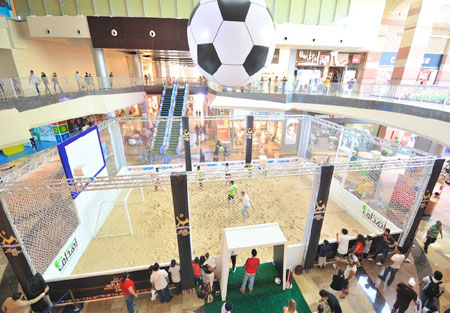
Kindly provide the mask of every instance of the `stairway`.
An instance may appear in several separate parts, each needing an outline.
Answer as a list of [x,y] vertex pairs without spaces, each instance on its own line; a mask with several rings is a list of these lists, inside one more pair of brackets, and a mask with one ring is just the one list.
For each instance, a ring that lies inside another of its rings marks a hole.
[[[157,132],[152,150],[155,155],[157,155],[161,154],[161,147],[163,143],[165,133],[167,121],[165,120],[160,120],[158,124],[157,131]],[[167,117],[169,114],[169,112],[171,104],[171,97],[173,89],[171,88],[167,88],[164,96],[163,103],[161,107],[160,117]]]
[[[175,120],[173,120],[172,123],[171,132],[170,134],[169,145],[167,153],[171,155],[175,155],[179,141],[180,131],[181,125],[181,121]],[[184,87],[180,87],[177,92],[177,93],[174,112],[174,117],[181,117],[183,109],[184,97],[185,89]]]

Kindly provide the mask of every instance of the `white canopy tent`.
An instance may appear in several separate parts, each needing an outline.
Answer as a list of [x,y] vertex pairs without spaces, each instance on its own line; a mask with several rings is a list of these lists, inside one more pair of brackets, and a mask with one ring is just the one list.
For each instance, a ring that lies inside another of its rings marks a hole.
[[274,262],[277,268],[282,269],[282,282],[283,290],[285,289],[286,275],[286,261],[287,241],[278,223],[269,223],[267,224],[263,224],[231,228],[227,228],[223,230],[222,255],[221,282],[220,280],[222,301],[226,301],[229,271],[229,266],[228,266],[232,250],[236,250],[248,248],[254,248],[266,246],[274,246]]

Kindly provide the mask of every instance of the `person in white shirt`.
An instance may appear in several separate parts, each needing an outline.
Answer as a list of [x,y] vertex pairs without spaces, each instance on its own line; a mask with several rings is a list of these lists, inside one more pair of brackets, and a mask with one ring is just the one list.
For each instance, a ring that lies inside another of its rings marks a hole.
[[171,274],[171,279],[174,284],[175,284],[176,288],[176,294],[180,294],[181,292],[181,281],[180,268],[179,264],[177,264],[176,260],[173,259],[171,262],[171,265],[169,269],[169,273]]
[[405,259],[405,255],[403,254],[398,246],[396,246],[395,251],[395,253],[391,258],[392,263],[389,267],[385,268],[383,275],[378,275],[379,278],[384,281],[386,280],[388,274],[391,273],[390,277],[387,283],[388,286],[391,285],[395,278],[395,276],[401,265],[404,261]]
[[165,270],[161,270],[158,263],[155,263],[153,267],[153,272],[150,278],[150,281],[152,285],[153,289],[155,289],[158,294],[161,303],[168,302],[170,302],[171,298],[170,293],[168,286],[169,279],[168,274]]
[[349,259],[348,264],[344,272],[345,283],[344,284],[342,292],[339,296],[341,298],[345,298],[345,296],[349,294],[349,282],[354,275],[356,274],[357,268],[356,262],[354,260],[350,260]]
[[243,191],[241,191],[241,193],[243,205],[242,215],[245,217],[249,217],[248,209],[251,207],[253,208],[253,207],[247,194]]
[[341,234],[337,233],[336,236],[337,241],[338,245],[337,252],[335,258],[335,262],[333,266],[336,270],[338,262],[346,256],[348,252],[348,248],[350,239],[350,236],[348,236],[348,230],[344,228],[341,230]]
[[222,313],[228,313],[232,312],[233,308],[233,304],[230,302],[226,302],[222,305],[221,312]]
[[79,91],[83,90],[82,89],[81,77],[78,71],[76,71],[75,78],[78,88]]
[[40,81],[38,77],[34,72],[33,70],[30,70],[29,83],[33,85],[35,88],[38,95],[40,96],[40,92],[39,87]]
[[205,255],[206,259],[202,266],[203,270],[204,269],[207,279],[207,283],[209,283],[211,289],[210,290],[212,291],[214,281],[215,277],[216,263],[213,257],[210,257],[209,253],[207,252]]

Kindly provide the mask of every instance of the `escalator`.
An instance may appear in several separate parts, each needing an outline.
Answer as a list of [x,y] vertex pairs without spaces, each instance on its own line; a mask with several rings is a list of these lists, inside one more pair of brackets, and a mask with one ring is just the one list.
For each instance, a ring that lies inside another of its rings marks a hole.
[[[166,154],[173,155],[177,154],[177,147],[179,143],[181,124],[181,120],[173,120],[172,125],[170,136],[169,146]],[[174,113],[173,117],[181,117],[183,113],[184,100],[185,92],[185,87],[180,87],[177,92]]]
[[[153,148],[152,150],[155,155],[157,155],[161,154],[161,147],[163,143],[166,130],[167,120],[160,120],[158,124],[156,136],[154,140]],[[171,88],[167,88],[164,96],[163,103],[161,107],[159,117],[168,117],[171,104],[171,98],[173,89]]]

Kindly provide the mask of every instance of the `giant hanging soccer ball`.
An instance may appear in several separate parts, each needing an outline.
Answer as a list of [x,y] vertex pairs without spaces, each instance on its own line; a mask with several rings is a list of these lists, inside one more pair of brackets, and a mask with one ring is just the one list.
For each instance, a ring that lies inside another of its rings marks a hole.
[[200,71],[208,80],[227,87],[239,87],[251,82],[272,60],[275,47],[275,26],[271,14],[263,0],[201,0],[192,12],[188,23],[187,34],[190,53],[195,64]]

